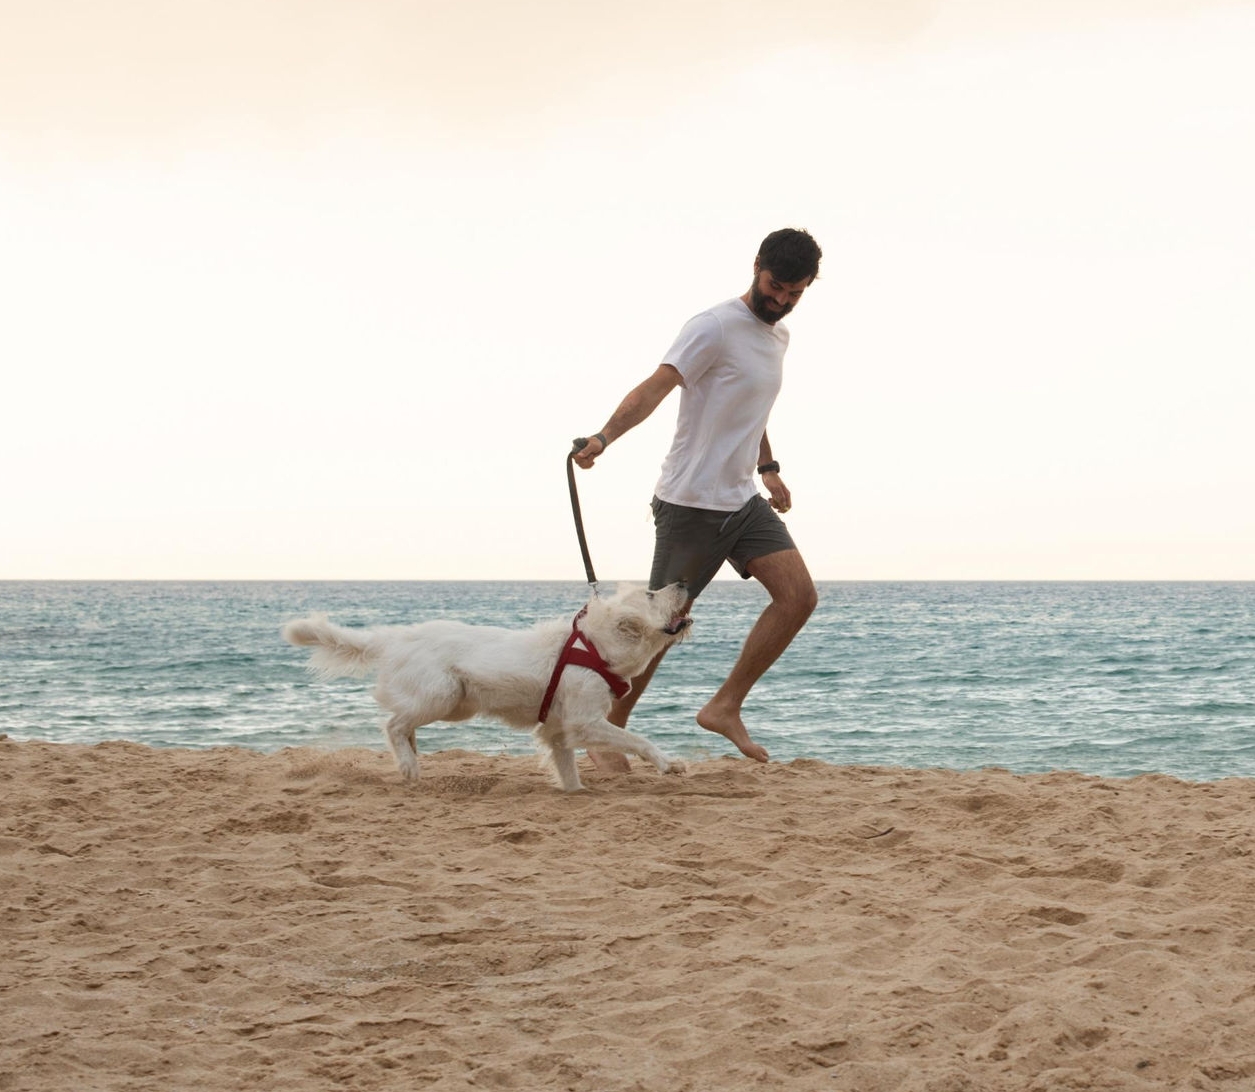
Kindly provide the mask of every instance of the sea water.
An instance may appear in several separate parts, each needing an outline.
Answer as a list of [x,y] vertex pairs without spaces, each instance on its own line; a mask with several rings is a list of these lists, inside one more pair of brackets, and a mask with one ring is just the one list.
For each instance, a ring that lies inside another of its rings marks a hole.
[[[818,610],[790,648],[753,691],[743,713],[753,735],[778,760],[813,757],[830,763],[964,769],[997,766],[1024,773],[1062,768],[1115,777],[1157,772],[1198,780],[1255,775],[1255,583],[823,583]],[[576,612],[589,592],[580,582],[195,582],[0,582],[0,731],[13,738],[82,743],[124,739],[161,747],[240,746],[268,751],[290,746],[382,748],[381,715],[363,680],[320,681],[306,672],[307,651],[290,647],[278,636],[281,622],[316,609],[347,625],[398,624],[440,617],[513,628]],[[700,597],[690,638],[669,654],[633,718],[633,727],[673,754],[697,759],[737,753],[725,741],[698,728],[692,716],[724,678],[767,596],[753,582],[717,581]],[[490,753],[529,754],[531,737],[490,721],[421,728],[420,751],[460,748]]]

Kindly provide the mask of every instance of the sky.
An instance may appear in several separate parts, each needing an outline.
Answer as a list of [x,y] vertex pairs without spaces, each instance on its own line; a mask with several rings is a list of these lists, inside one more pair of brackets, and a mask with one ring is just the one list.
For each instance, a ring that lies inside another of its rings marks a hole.
[[[826,251],[820,276],[788,321],[792,341],[769,433],[795,503],[787,523],[818,580],[1255,579],[1255,65],[1253,0],[800,0],[783,8],[733,0],[638,0],[630,6],[549,0],[442,5],[401,0],[0,0],[0,579],[584,579],[563,475],[572,437],[599,430],[626,392],[651,373],[689,316],[748,289],[757,242],[779,226],[807,227]],[[647,578],[653,541],[648,501],[675,422],[676,394],[577,480],[594,563],[602,580]]]

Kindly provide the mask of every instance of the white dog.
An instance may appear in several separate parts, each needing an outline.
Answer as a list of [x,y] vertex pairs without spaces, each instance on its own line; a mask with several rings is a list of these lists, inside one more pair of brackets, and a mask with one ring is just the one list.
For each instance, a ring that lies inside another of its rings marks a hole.
[[691,619],[681,615],[688,596],[681,584],[653,592],[622,586],[611,599],[592,598],[575,619],[544,622],[524,632],[440,620],[407,626],[356,629],[336,626],[320,613],[284,624],[281,635],[293,645],[316,646],[308,667],[326,677],[377,674],[375,698],[392,715],[383,729],[404,779],[418,778],[415,729],[435,721],[460,721],[484,713],[517,728],[531,729],[565,791],[582,789],[573,750],[586,747],[638,755],[663,772],[681,772],[684,765],[664,755],[652,743],[607,721],[613,693],[626,693],[629,680],[642,672],[655,656],[682,636]]

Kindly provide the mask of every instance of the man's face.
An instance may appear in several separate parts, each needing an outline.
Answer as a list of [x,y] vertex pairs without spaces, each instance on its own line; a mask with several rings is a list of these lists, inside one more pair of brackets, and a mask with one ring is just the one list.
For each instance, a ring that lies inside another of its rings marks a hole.
[[760,269],[756,263],[755,270],[755,279],[750,291],[749,305],[756,316],[768,324],[774,324],[791,312],[811,282],[811,279],[794,282],[784,282],[776,279],[769,269]]

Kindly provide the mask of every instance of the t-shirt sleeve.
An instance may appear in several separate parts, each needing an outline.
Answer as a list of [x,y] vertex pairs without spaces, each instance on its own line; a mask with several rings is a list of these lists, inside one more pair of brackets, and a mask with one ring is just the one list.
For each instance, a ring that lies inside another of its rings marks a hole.
[[709,312],[704,312],[689,320],[684,326],[661,362],[670,365],[678,371],[686,387],[701,377],[717,359],[722,347],[722,327],[717,317]]

